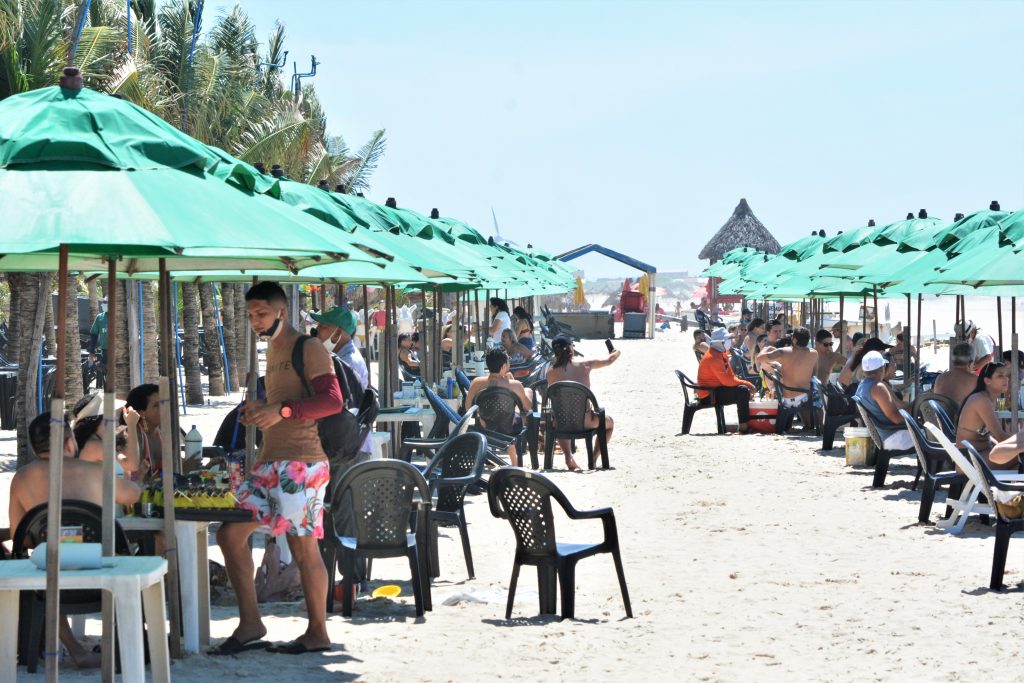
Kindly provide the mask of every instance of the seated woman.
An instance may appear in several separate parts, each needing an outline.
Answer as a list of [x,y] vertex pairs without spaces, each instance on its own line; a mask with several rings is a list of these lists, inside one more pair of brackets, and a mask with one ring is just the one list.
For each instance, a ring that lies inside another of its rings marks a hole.
[[511,329],[507,329],[502,332],[501,344],[508,355],[510,365],[520,365],[526,363],[533,355],[532,350],[527,348],[516,340]]
[[[855,352],[841,370],[838,380],[841,385],[848,387],[858,382],[863,374],[861,367],[862,360],[867,353],[874,351],[884,354],[890,347],[878,338],[868,338],[861,336],[858,340],[855,334]],[[896,368],[892,363],[887,364],[884,379],[888,380],[894,376]]]
[[[103,463],[104,458],[103,439],[105,431],[103,420],[103,395],[99,393],[85,396],[76,403],[73,409],[73,431],[79,453],[79,458],[86,461]],[[140,416],[131,406],[125,405],[123,409],[118,411],[129,428],[126,435],[127,442],[123,449],[117,449],[115,440],[115,451],[118,456],[116,463],[121,469],[120,475],[126,473],[133,478],[140,468],[138,424]]]
[[403,333],[398,336],[399,351],[398,356],[400,366],[411,375],[420,376],[420,363],[412,347],[413,341],[411,335],[407,333]]
[[533,333],[533,320],[529,313],[521,306],[514,307],[513,313],[516,319],[514,325],[515,334],[519,343],[532,352],[536,346],[536,342]]
[[[1008,392],[1010,380],[1009,368],[1001,362],[989,362],[978,377],[976,389],[962,404],[957,425],[956,444],[967,441],[981,454],[987,456],[992,449],[992,441],[1004,442],[1010,435],[1004,431],[995,413],[995,400]],[[994,463],[990,462],[994,468],[1009,468],[1016,469],[1016,463]]]
[[693,333],[694,342],[692,348],[699,363],[706,352],[707,353],[709,346],[706,340],[706,335],[704,331],[696,328]]
[[131,479],[137,481],[147,479],[152,472],[160,471],[162,466],[162,440],[159,395],[159,387],[155,384],[141,384],[131,390],[126,398],[125,412],[121,421],[127,424],[129,419],[133,420],[136,428],[130,431],[137,432],[139,461],[138,470],[128,473]]

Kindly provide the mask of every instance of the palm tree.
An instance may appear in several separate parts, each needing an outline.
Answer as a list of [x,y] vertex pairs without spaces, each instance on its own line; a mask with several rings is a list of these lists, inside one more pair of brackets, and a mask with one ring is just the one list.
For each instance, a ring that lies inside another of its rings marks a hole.
[[214,288],[212,283],[204,282],[198,286],[201,303],[204,334],[204,349],[207,365],[210,396],[222,396],[226,394],[225,387],[222,358],[219,338],[219,323],[216,311]]
[[[79,279],[77,275],[69,273],[67,285],[68,298],[65,314],[65,337],[64,341],[65,359],[65,403],[73,406],[84,394],[81,348],[81,337],[78,310]],[[52,297],[47,297],[52,301]]]
[[182,283],[181,288],[183,303],[182,309],[183,315],[183,326],[184,334],[183,347],[185,378],[186,402],[190,405],[200,405],[204,403],[201,379],[199,338],[198,332],[199,322],[199,307],[197,301],[197,286],[192,283]]

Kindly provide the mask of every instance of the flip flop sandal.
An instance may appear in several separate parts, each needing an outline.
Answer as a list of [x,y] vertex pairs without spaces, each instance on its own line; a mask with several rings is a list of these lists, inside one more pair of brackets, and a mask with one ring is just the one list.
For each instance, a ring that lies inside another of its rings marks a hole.
[[283,643],[279,645],[272,645],[266,650],[269,652],[293,655],[298,655],[310,653],[315,653],[328,651],[332,648],[328,646],[308,648],[305,644],[298,641],[290,641],[292,642]]
[[207,651],[207,655],[219,656],[234,655],[248,651],[266,649],[270,647],[271,643],[262,639],[258,639],[245,642],[240,641],[233,636],[231,636],[217,646]]

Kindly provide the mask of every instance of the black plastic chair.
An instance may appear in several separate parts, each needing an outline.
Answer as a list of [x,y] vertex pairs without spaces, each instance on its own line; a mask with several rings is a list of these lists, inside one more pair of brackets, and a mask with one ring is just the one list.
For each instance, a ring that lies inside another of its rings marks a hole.
[[475,575],[464,510],[464,501],[467,489],[478,481],[482,473],[487,453],[486,439],[482,434],[466,433],[451,438],[441,447],[426,468],[425,475],[434,501],[429,515],[431,549],[430,558],[431,576],[439,576],[438,529],[440,525],[455,525],[459,531],[469,578],[474,579]]
[[[775,425],[777,434],[785,434],[791,428],[794,417],[799,417],[802,409],[808,411],[816,435],[821,435],[821,426],[818,417],[819,409],[814,407],[817,392],[813,377],[811,388],[793,387],[785,385],[777,372],[766,372],[766,377],[773,385],[778,405]],[[783,399],[786,395],[784,391],[799,392],[808,396],[807,401],[798,407],[788,407],[784,405]]]
[[[953,424],[956,422],[959,412],[959,407],[954,400],[947,396],[930,391],[919,394],[915,399],[912,407],[911,414],[921,425],[925,422],[931,422],[937,426],[942,427],[940,420],[930,406],[928,401],[934,401],[940,405]],[[954,433],[950,438],[956,438]]]
[[[22,616],[20,657],[27,667],[28,673],[36,673],[45,620],[46,600],[44,591],[23,591],[21,595]],[[29,510],[22,519],[12,537],[12,558],[23,559],[29,556],[28,550],[36,547],[47,540],[48,504],[42,503]],[[102,508],[90,502],[66,498],[62,503],[61,519],[64,526],[82,526],[83,543],[102,543]],[[60,613],[67,615],[92,614],[102,611],[101,590],[62,590],[60,597]],[[115,553],[119,555],[133,555],[130,543],[120,524],[115,521]]]
[[941,429],[948,439],[955,442],[956,434],[956,426],[951,416],[957,412],[949,413],[941,402],[931,399],[922,403],[920,407],[922,418],[927,422],[934,424]]
[[[533,469],[538,469],[537,448],[539,425],[535,415],[523,404],[518,396],[510,389],[495,386],[485,388],[477,393],[473,403],[477,408],[478,424],[469,430],[481,433],[485,431],[511,437],[515,442],[521,460],[529,453]],[[515,419],[519,414],[520,422]]]
[[962,444],[975,467],[981,475],[983,487],[982,493],[992,505],[993,513],[996,518],[996,532],[990,583],[990,590],[1001,590],[1003,586],[1003,579],[1010,537],[1015,533],[1024,531],[1024,518],[1008,518],[1000,512],[994,496],[994,491],[1024,494],[1024,485],[1007,483],[997,479],[987,462],[968,441],[963,441]]
[[754,385],[755,389],[760,392],[762,388],[761,380],[761,376],[750,368],[747,358],[737,349],[734,348],[729,351],[729,362],[735,375],[739,378],[747,381]]
[[[431,455],[447,441],[451,435],[465,433],[476,411],[475,407],[460,417],[451,410],[438,394],[428,387],[423,387],[424,393],[435,415],[435,420],[431,429],[426,437],[407,438],[403,440],[402,447],[399,458],[409,463],[414,452],[429,452]],[[450,426],[454,421],[455,426],[453,433]]]
[[893,457],[909,455],[916,455],[916,450],[912,448],[904,450],[889,450],[884,447],[884,441],[876,424],[862,403],[859,397],[855,396],[851,398],[857,407],[862,420],[868,430],[876,449],[876,461],[872,485],[875,489],[884,486],[890,462]]
[[[919,474],[914,483],[912,489],[916,489],[921,472],[925,479],[919,511],[919,522],[923,524],[929,523],[931,510],[936,494],[943,484],[949,484],[947,498],[958,498],[967,480],[965,475],[957,473],[943,447],[928,438],[915,419],[907,411],[900,409],[900,413],[909,430],[919,461]],[[952,511],[947,507],[947,515]]]
[[[688,434],[691,426],[694,414],[700,410],[708,408],[713,408],[716,414],[717,428],[719,434],[725,433],[725,421],[723,407],[715,402],[715,396],[714,387],[705,387],[696,384],[680,371],[675,369],[675,373],[681,384],[685,399],[681,433]],[[696,395],[697,389],[709,392],[709,403],[703,403]],[[691,401],[690,389],[696,393]]]
[[[828,391],[823,389],[824,417],[822,431],[822,450],[831,450],[834,446],[835,435],[839,427],[844,425],[853,423],[857,418],[857,413],[843,414],[830,414],[829,405],[832,400]],[[830,382],[831,385],[835,387],[837,391],[842,391],[841,387],[838,383]]]
[[[356,464],[349,468],[337,486],[332,503],[337,545],[343,578],[342,593],[342,616],[351,617],[353,603],[352,588],[355,582],[356,562],[361,559],[407,557],[410,565],[417,617],[432,609],[430,594],[428,550],[426,531],[430,502],[428,486],[419,470],[407,463],[397,460],[378,460]],[[344,518],[340,513],[347,504],[354,528],[354,536],[345,535]],[[335,567],[328,566],[329,576]]]
[[[518,468],[503,468],[492,476],[488,491],[491,512],[496,517],[508,519],[517,541],[505,619],[511,618],[520,567],[526,565],[537,566],[541,614],[554,614],[557,594],[556,577],[561,589],[561,619],[574,618],[575,596],[575,565],[580,560],[601,553],[610,553],[613,558],[627,617],[633,617],[624,575],[614,514],[610,507],[581,512],[575,509],[564,494],[545,476]],[[571,520],[601,519],[604,529],[604,539],[601,543],[573,544],[557,542],[551,498],[557,502]]]
[[457,367],[454,371],[456,381],[459,387],[462,392],[463,396],[468,392],[471,384],[471,381],[461,367]]
[[[583,439],[586,445],[588,457],[588,469],[595,469],[596,459],[594,440],[596,435],[597,447],[596,451],[600,452],[603,469],[610,469],[608,453],[605,410],[598,405],[596,398],[590,389],[581,383],[569,381],[561,381],[547,386],[544,405],[545,423],[545,451],[544,468],[549,470],[553,468],[553,455],[556,439],[567,439],[573,442],[577,439]],[[597,418],[597,427],[587,427],[586,423],[589,414]]]

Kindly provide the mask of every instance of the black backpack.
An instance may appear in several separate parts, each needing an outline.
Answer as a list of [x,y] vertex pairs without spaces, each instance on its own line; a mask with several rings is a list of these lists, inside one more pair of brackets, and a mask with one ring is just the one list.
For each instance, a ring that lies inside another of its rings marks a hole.
[[[353,369],[332,353],[331,356],[335,373],[343,398],[343,409],[337,413],[317,420],[318,429],[321,445],[332,465],[344,463],[355,457],[368,434],[376,415],[378,407],[375,391],[363,389],[358,376]],[[308,394],[313,396],[313,392],[304,375],[303,344],[312,337],[303,335],[294,344],[291,361],[293,368],[302,380]],[[372,417],[367,421],[366,413],[372,413]],[[359,416],[353,414],[352,409],[359,411]]]

